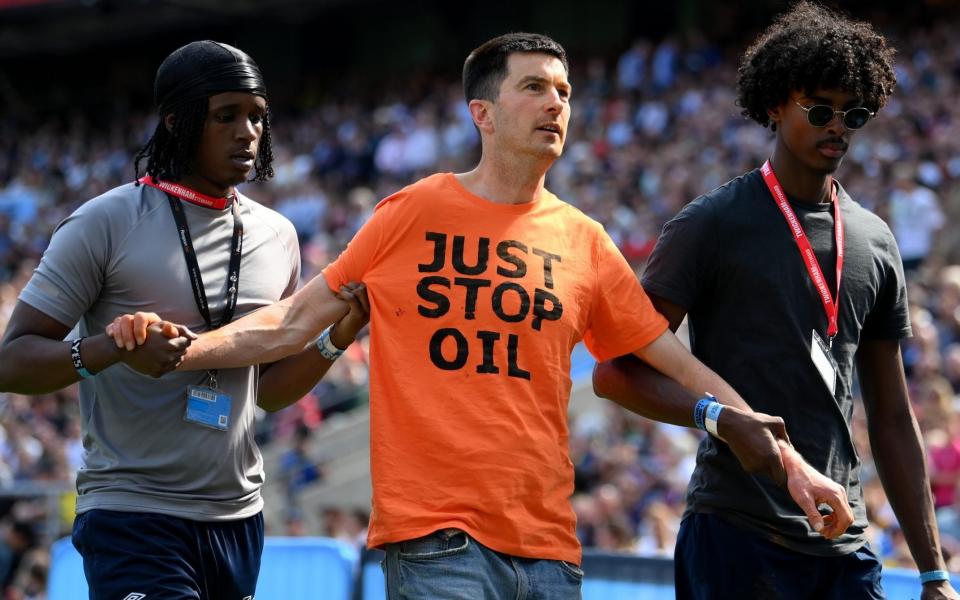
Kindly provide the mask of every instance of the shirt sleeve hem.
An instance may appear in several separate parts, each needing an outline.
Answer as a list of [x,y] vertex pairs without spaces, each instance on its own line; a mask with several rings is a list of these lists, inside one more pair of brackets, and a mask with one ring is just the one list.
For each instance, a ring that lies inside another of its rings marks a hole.
[[912,327],[909,327],[893,330],[873,332],[862,332],[861,339],[870,340],[899,340],[909,338],[913,336]]
[[323,269],[321,273],[329,289],[335,294],[338,292],[342,281],[342,278],[333,265],[329,265]]
[[42,297],[25,288],[20,294],[18,298],[21,301],[51,318],[68,327],[73,328],[79,320],[79,318],[75,319],[59,308],[49,303]]
[[684,294],[676,288],[645,277],[641,279],[641,284],[648,296],[654,295],[677,305],[688,310],[691,302],[688,294]]
[[588,348],[595,358],[601,362],[631,353],[650,344],[664,333],[669,328],[669,324],[666,319],[657,313],[657,317],[652,324],[639,331],[636,335],[614,346],[607,346],[597,349],[592,349]]

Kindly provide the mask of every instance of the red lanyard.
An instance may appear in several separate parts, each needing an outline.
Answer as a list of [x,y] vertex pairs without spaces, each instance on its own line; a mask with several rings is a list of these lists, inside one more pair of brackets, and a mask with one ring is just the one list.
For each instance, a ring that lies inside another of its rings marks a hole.
[[178,184],[155,179],[148,175],[141,178],[139,182],[159,189],[169,194],[203,207],[222,210],[229,206],[233,198],[232,196],[221,198],[209,196]]
[[[177,228],[181,245],[198,309],[209,329],[216,329],[232,321],[237,303],[243,239],[243,225],[238,202],[231,202],[233,198],[216,198],[202,194],[184,186],[154,179],[150,175],[140,179],[141,183],[154,187],[166,192]],[[200,269],[187,222],[180,199],[202,206],[215,209],[222,209],[231,204],[234,226],[228,268],[228,283],[225,305],[218,324],[213,323]]]
[[834,213],[836,249],[837,249],[836,272],[837,296],[836,300],[832,296],[812,247],[774,172],[768,159],[761,168],[764,180],[776,204],[783,214],[794,237],[808,272],[817,289],[825,310],[828,321],[827,337],[831,341],[838,331],[838,304],[844,253],[844,228],[836,188],[831,181],[832,201]]

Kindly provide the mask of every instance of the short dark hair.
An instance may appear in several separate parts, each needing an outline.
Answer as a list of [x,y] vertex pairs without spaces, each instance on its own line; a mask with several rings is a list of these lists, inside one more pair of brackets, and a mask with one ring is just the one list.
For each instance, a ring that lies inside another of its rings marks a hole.
[[885,38],[868,23],[855,21],[844,15],[810,1],[802,0],[775,21],[746,51],[739,67],[737,104],[742,108],[741,114],[766,127],[771,122],[767,110],[785,102],[793,90],[810,94],[817,89],[840,89],[859,97],[865,107],[875,112],[884,106],[896,83],[893,62],[894,49],[887,46]]
[[566,53],[562,46],[550,37],[541,34],[516,32],[507,34],[491,39],[472,51],[465,60],[462,78],[465,97],[467,103],[476,98],[493,101],[498,97],[500,87],[507,74],[507,63],[509,55],[515,53],[544,53],[555,57],[561,61],[566,71],[569,72]]

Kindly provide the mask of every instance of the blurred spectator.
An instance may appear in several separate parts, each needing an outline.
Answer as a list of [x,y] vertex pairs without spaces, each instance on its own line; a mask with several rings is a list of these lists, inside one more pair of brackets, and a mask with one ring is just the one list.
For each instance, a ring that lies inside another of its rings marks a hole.
[[648,56],[650,51],[650,45],[644,40],[636,40],[628,50],[621,55],[617,64],[616,75],[617,86],[621,90],[629,92],[639,92],[645,80]]
[[365,548],[366,542],[367,529],[369,522],[369,513],[361,509],[353,509],[345,510],[333,507],[328,507],[323,510],[321,518],[323,523],[322,535],[345,542],[360,549]]
[[281,455],[279,463],[280,468],[279,477],[285,484],[288,506],[293,509],[298,508],[298,497],[301,491],[310,484],[321,481],[323,477],[323,467],[313,458],[311,448],[311,429],[301,425],[296,431],[291,441],[291,447]]
[[8,589],[16,576],[21,563],[25,556],[36,544],[36,536],[32,524],[16,520],[2,525],[2,539],[0,539],[0,584],[4,590]]
[[890,210],[891,226],[897,239],[905,270],[910,271],[919,267],[934,245],[934,235],[944,226],[944,216],[940,209],[936,194],[930,189],[917,184],[913,174],[909,173],[910,166],[894,168],[895,187],[890,196]]

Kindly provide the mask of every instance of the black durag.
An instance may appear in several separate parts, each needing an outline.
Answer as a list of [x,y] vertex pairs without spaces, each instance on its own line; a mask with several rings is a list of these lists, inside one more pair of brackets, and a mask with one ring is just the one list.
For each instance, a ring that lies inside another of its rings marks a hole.
[[154,88],[155,101],[161,115],[169,114],[182,104],[227,92],[247,92],[267,98],[266,89],[260,69],[250,56],[235,47],[214,41],[205,40],[190,43],[176,50],[165,59],[157,71]]

